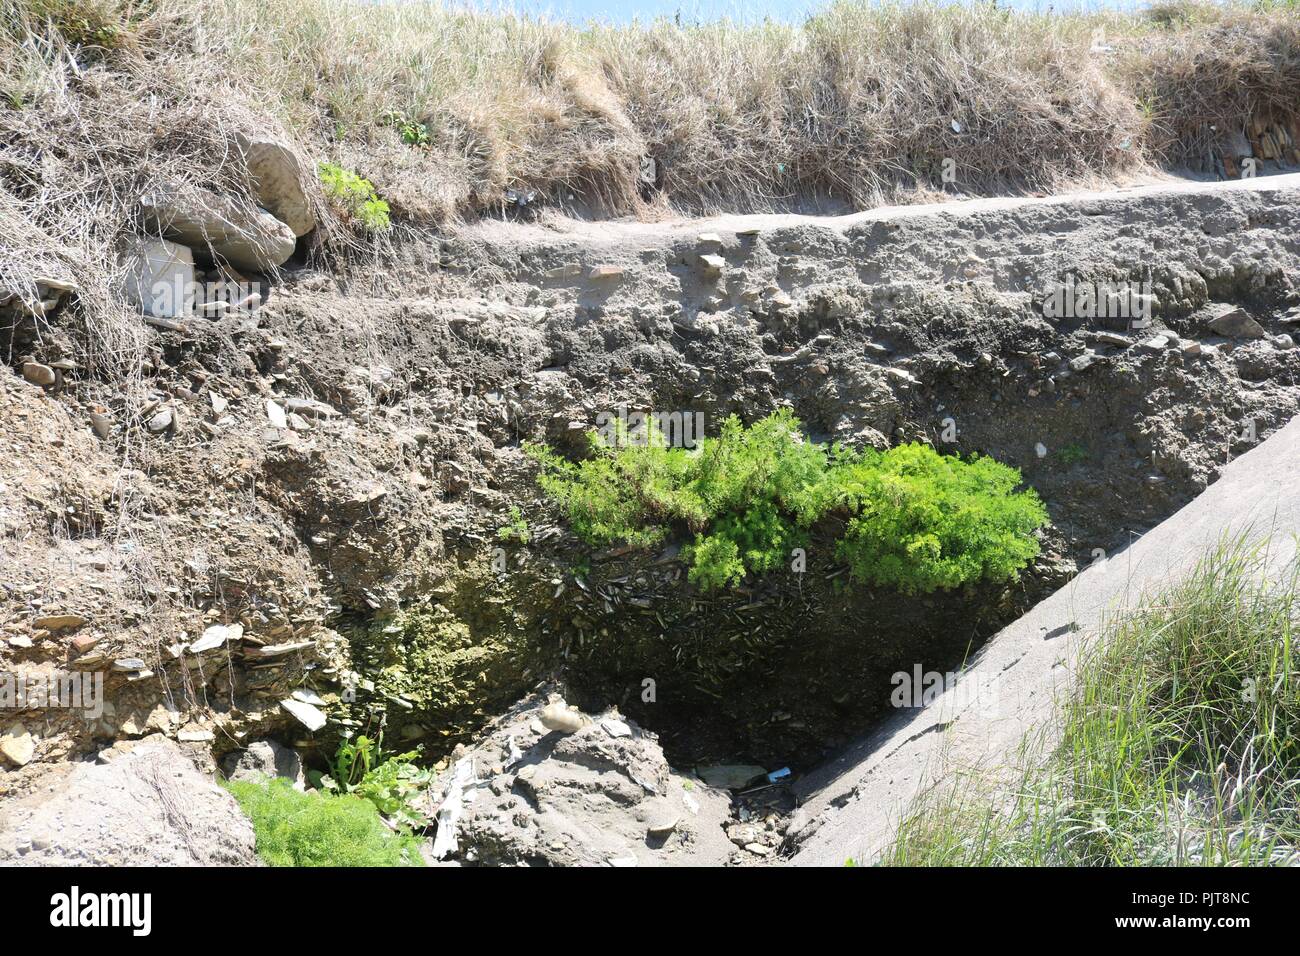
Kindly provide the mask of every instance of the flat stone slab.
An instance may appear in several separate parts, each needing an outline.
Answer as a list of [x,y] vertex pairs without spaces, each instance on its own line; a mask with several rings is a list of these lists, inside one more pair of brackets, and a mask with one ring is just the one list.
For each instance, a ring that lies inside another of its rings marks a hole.
[[[1070,687],[1070,666],[1081,641],[1099,633],[1114,616],[1137,605],[1141,597],[1185,576],[1224,536],[1250,531],[1261,536],[1274,532],[1269,567],[1280,570],[1296,555],[1293,533],[1300,525],[1300,484],[1294,480],[1295,464],[1300,458],[1300,421],[1299,417],[1229,465],[1215,484],[1129,547],[1091,565],[1069,583],[996,635],[976,656],[954,685],[922,710],[904,709],[836,758],[804,777],[794,788],[801,805],[793,827],[799,845],[792,864],[842,866],[849,857],[861,863],[874,861],[888,845],[899,821],[920,793],[959,770],[1008,766],[1028,731],[1050,728],[1058,695]],[[996,679],[996,708],[969,692]]]

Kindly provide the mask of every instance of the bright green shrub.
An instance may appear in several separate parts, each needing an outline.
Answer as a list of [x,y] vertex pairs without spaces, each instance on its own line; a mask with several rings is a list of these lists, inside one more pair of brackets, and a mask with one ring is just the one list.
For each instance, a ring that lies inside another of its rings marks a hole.
[[748,574],[774,570],[790,560],[792,549],[806,543],[810,525],[831,511],[842,515],[848,523],[837,553],[857,580],[910,592],[949,588],[974,580],[1009,580],[1036,556],[1039,547],[1033,532],[1047,522],[1046,513],[1033,490],[1017,492],[1020,472],[989,459],[941,456],[928,446],[907,445],[884,452],[829,449],[806,440],[793,413],[784,409],[746,428],[734,415],[725,420],[718,438],[701,440],[696,449],[669,448],[653,429],[647,442],[607,444],[593,434],[591,457],[574,464],[537,445],[527,449],[542,466],[538,481],[544,492],[556,502],[580,537],[597,546],[622,541],[637,546],[655,545],[674,525],[694,536],[683,551],[691,580],[705,590],[739,583]]
[[388,203],[379,197],[372,183],[352,171],[331,163],[320,163],[319,174],[325,194],[335,206],[348,216],[354,219],[369,232],[385,232],[391,227],[390,210]]
[[927,592],[978,580],[1008,580],[1036,557],[1039,547],[1033,532],[1048,521],[1045,510],[1034,491],[1015,492],[1022,478],[1018,470],[985,457],[961,458],[941,455],[929,446],[909,443],[883,453],[872,450],[837,470],[836,482],[840,499],[853,515],[836,553],[848,563],[853,578],[870,583],[895,587],[906,593]]
[[278,779],[262,782],[236,781],[225,784],[254,826],[257,853],[271,866],[424,866],[418,839],[410,835],[393,833],[383,824],[375,807],[370,801],[357,796],[298,792],[287,780]]

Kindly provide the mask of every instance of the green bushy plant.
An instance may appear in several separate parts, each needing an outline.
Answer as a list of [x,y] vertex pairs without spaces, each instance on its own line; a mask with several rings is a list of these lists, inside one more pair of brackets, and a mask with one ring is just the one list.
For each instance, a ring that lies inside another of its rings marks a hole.
[[319,174],[325,194],[330,201],[369,232],[385,232],[391,227],[390,208],[387,202],[379,197],[372,183],[350,170],[332,163],[320,163]]
[[236,781],[225,784],[253,824],[258,855],[271,866],[424,866],[418,839],[408,834],[395,834],[386,827],[373,803],[356,795],[298,792],[286,779],[262,781]]
[[788,560],[816,521],[832,512],[847,521],[837,552],[856,580],[912,592],[954,587],[974,580],[1009,580],[1038,554],[1034,531],[1048,521],[1045,510],[1033,490],[1018,491],[1020,472],[987,458],[944,457],[923,444],[859,453],[809,442],[792,412],[784,409],[746,428],[734,415],[725,421],[717,438],[700,440],[696,449],[670,448],[656,429],[629,443],[621,433],[612,443],[591,435],[591,456],[575,464],[540,445],[527,445],[528,453],[542,465],[537,481],[583,539],[598,546],[621,542],[636,546],[654,545],[676,527],[692,536],[683,553],[691,581],[705,590],[738,584],[746,575],[774,570]]
[[837,495],[852,515],[837,550],[855,579],[912,593],[953,587],[975,580],[1008,580],[1036,557],[1039,547],[1033,532],[1048,520],[1036,493],[1015,490],[1022,480],[1019,471],[986,457],[959,458],[941,455],[928,445],[908,444],[882,452],[872,450],[836,470]]
[[335,755],[332,778],[321,778],[321,784],[341,794],[353,794],[369,801],[387,818],[400,826],[417,829],[427,826],[430,822],[419,802],[419,798],[432,782],[432,772],[415,764],[419,751],[383,756],[381,735],[378,741],[363,735],[341,741]]
[[509,510],[509,521],[498,529],[497,538],[503,541],[513,541],[525,546],[531,539],[531,533],[528,522],[518,506],[512,506]]

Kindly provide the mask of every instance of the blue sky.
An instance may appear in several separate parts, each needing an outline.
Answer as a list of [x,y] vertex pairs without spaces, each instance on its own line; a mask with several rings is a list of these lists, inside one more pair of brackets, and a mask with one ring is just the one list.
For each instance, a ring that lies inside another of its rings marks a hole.
[[[767,16],[789,22],[797,22],[812,10],[825,5],[826,0],[752,0],[742,3],[737,0],[616,0],[610,3],[599,0],[516,0],[512,3],[499,4],[484,0],[476,4],[471,0],[470,4],[490,8],[502,5],[529,12],[543,12],[555,19],[562,19],[580,23],[590,19],[604,20],[616,23],[626,23],[635,18],[650,20],[660,16],[672,16],[680,11],[686,19],[708,20],[726,17],[736,20],[757,20]],[[1129,8],[1140,5],[1138,0],[1001,0],[1003,5],[1023,9],[1072,9]]]

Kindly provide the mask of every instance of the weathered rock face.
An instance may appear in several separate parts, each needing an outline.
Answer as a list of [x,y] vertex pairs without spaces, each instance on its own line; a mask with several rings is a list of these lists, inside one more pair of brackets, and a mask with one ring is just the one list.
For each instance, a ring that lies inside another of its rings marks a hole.
[[0,808],[0,863],[11,865],[85,865],[224,866],[257,864],[252,827],[230,795],[199,772],[189,758],[167,739],[156,735],[126,749],[107,751],[108,764],[72,763],[55,783]]
[[[472,749],[455,752],[434,846],[446,848],[448,858],[468,864],[568,866],[722,865],[734,851],[725,831],[731,797],[694,778],[678,775],[668,766],[656,737],[611,711],[586,719],[572,710],[576,732],[548,731],[542,722],[548,701],[533,695],[489,726],[485,738]],[[561,702],[552,701],[548,712],[567,710]]]
[[238,144],[245,160],[250,178],[259,202],[264,208],[289,227],[297,237],[305,236],[315,228],[316,222],[310,203],[301,185],[302,179],[301,165],[295,153],[285,144],[277,140],[260,136],[239,136]]
[[186,190],[161,190],[141,198],[141,212],[146,224],[161,231],[163,235],[194,248],[210,248],[213,254],[240,269],[258,273],[267,272],[285,263],[293,253],[297,241],[293,230],[268,212],[251,210],[229,199],[203,189],[191,188]]
[[253,781],[268,778],[283,778],[291,781],[298,790],[305,788],[305,775],[302,760],[294,750],[284,747],[272,740],[263,740],[251,743],[245,750],[228,755],[223,765],[227,779],[234,781]]

